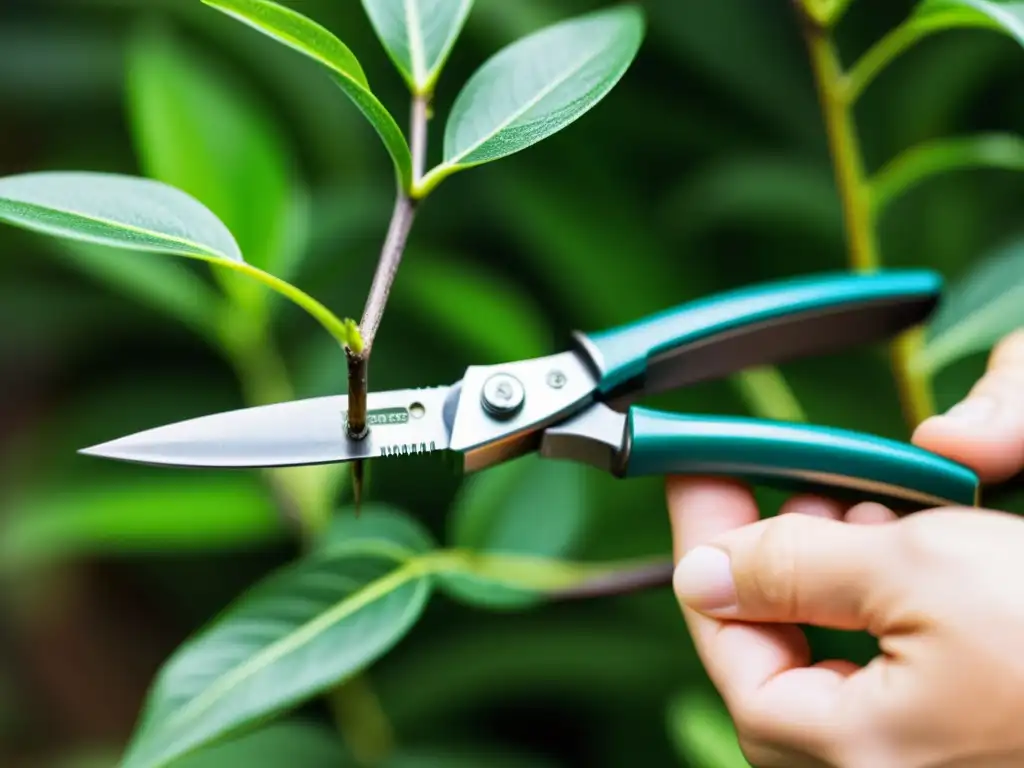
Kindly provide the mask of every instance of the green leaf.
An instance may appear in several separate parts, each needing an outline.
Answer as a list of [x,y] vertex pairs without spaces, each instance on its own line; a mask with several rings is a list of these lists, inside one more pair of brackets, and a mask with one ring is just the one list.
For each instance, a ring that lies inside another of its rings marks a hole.
[[243,262],[242,254],[232,234],[216,216],[190,195],[157,181],[103,173],[46,171],[0,178],[0,220],[50,235],[130,249],[168,253],[188,257],[229,262]]
[[1001,30],[1011,35],[1024,45],[1024,2],[1007,2],[1003,0],[922,0],[916,8],[910,22],[919,25],[931,25],[938,28],[945,28],[965,26],[978,26]]
[[410,151],[404,135],[392,116],[372,92],[360,64],[349,48],[324,27],[295,11],[267,0],[201,0],[206,4],[241,21],[268,36],[315,60],[332,71],[339,86],[369,121],[379,135],[390,154],[396,170],[398,182],[403,189],[410,190],[412,183],[412,167]]
[[[589,501],[584,468],[571,463],[546,460],[532,454],[468,478],[453,505],[449,525],[452,545],[476,554],[485,553],[527,555],[531,558],[550,558],[565,555],[578,546],[586,526]],[[476,572],[459,572],[444,574],[441,578],[446,589],[460,599],[493,607],[519,608],[542,598],[535,590],[513,587],[490,575],[502,576],[501,570],[481,569]],[[530,570],[528,559],[521,567]]]
[[284,538],[288,533],[257,475],[201,475],[177,476],[173,473],[165,476],[120,479],[86,487],[55,485],[30,490],[9,504],[12,511],[0,529],[0,562],[5,567],[18,568],[71,557],[125,553],[214,550],[246,546]]
[[906,151],[891,161],[877,173],[871,182],[872,205],[877,212],[883,212],[896,199],[924,181],[938,174],[967,169],[990,168],[1017,171],[1024,171],[1024,139],[1016,135],[1004,134],[989,134],[955,138],[939,139],[921,144]]
[[415,622],[428,599],[431,584],[414,556],[432,549],[431,540],[416,522],[386,507],[365,505],[360,517],[340,516],[318,548],[304,559],[269,576],[227,609],[215,622],[181,646],[162,669],[148,697],[140,729],[136,733],[122,768],[157,768],[194,750],[291,708],[331,688],[366,667],[396,644]]
[[[541,356],[552,351],[552,338],[549,330],[541,320],[539,308],[510,282],[488,272],[476,264],[459,263],[450,258],[416,251],[404,261],[402,279],[395,284],[394,294],[399,306],[408,305],[458,349],[464,347],[469,355],[481,363],[491,362],[496,363]],[[459,302],[451,301],[450,296],[459,296]]]
[[293,174],[297,164],[270,112],[247,88],[199,51],[185,45],[161,27],[145,25],[133,36],[128,51],[128,102],[136,147],[146,175],[190,194],[211,210],[232,232],[249,263],[282,277],[294,266],[296,245],[301,248],[303,227],[296,201],[302,202]]
[[989,349],[1004,336],[1017,328],[1024,327],[1024,240],[1017,240],[999,249],[948,290],[927,330],[927,341],[912,363],[919,372],[933,375],[952,363],[969,355]]
[[880,73],[895,59],[925,37],[946,30],[958,28],[979,28],[1005,32],[1024,45],[1024,2],[1003,2],[996,0],[921,0],[909,18],[876,43],[851,67],[847,80],[847,95],[851,101],[855,100]]
[[245,262],[233,236],[216,216],[192,196],[159,181],[105,173],[47,171],[0,178],[0,219],[20,227],[49,235],[130,250],[164,253],[202,260],[243,273],[261,282],[302,307],[342,344],[350,344],[355,348],[360,342],[352,326],[339,319],[324,306],[294,286]]
[[277,722],[246,732],[197,751],[173,763],[174,768],[223,768],[227,766],[244,766],[248,768],[290,768],[297,765],[306,768],[336,768],[350,764],[339,741],[336,733],[326,728],[295,719]]
[[618,5],[612,8],[586,14],[542,29],[502,49],[475,72],[457,96],[445,127],[444,162],[429,172],[416,192],[421,197],[452,172],[509,156],[548,137],[575,121],[597,104],[616,85],[631,64],[643,39],[645,22],[641,9],[633,5]]
[[670,735],[681,758],[695,768],[749,768],[749,764],[740,748],[732,721],[720,702],[701,691],[689,691],[676,697],[668,708],[668,726]]
[[364,8],[385,49],[413,93],[426,95],[431,92],[473,5],[473,0],[362,0]]

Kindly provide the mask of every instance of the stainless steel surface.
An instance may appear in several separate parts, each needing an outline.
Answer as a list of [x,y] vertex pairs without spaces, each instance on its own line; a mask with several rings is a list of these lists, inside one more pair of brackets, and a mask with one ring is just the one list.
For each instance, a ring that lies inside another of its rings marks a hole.
[[[546,357],[506,364],[468,367],[461,385],[461,404],[455,417],[450,448],[464,453],[464,467],[466,471],[475,471],[539,447],[541,429],[567,415],[590,399],[596,387],[596,380],[585,362],[577,353],[570,351]],[[509,418],[501,420],[489,414],[481,402],[485,383],[497,374],[506,374],[519,379],[526,393],[521,409]],[[560,387],[552,387],[548,380],[555,371],[564,379]]]
[[89,455],[147,464],[193,467],[274,467],[329,463],[372,457],[425,453],[449,448],[450,419],[446,420],[445,407],[451,386],[369,393],[367,419],[369,434],[361,440],[349,440],[345,427],[347,396],[321,397],[243,409],[200,417],[160,427],[87,448],[79,452]]
[[481,396],[481,402],[485,410],[494,417],[504,420],[509,418],[521,409],[525,400],[525,393],[522,383],[515,377],[505,373],[500,373],[492,376],[484,383]]
[[602,403],[597,403],[559,424],[548,428],[545,432],[539,450],[540,454],[546,458],[571,460],[586,463],[617,475],[624,467],[628,451],[626,430],[627,418],[625,414],[616,411]]
[[551,388],[558,389],[562,388],[566,382],[566,377],[559,369],[552,369],[547,376],[547,383]]

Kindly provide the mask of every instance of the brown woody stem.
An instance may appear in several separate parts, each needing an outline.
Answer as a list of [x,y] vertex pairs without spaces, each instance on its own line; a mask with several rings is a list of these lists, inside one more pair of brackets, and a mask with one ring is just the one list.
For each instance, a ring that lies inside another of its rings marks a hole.
[[608,574],[593,579],[578,586],[557,591],[550,596],[556,599],[580,599],[629,594],[666,586],[672,583],[674,571],[674,563],[672,559],[666,560]]
[[[347,349],[349,385],[348,391],[349,411],[347,426],[349,437],[362,440],[366,433],[367,370],[369,357],[407,241],[416,214],[416,203],[407,190],[399,189],[394,209],[360,324],[363,347],[359,354]],[[411,112],[411,147],[413,162],[414,186],[422,174],[425,162],[428,112],[428,100],[426,96],[418,95],[413,98]]]

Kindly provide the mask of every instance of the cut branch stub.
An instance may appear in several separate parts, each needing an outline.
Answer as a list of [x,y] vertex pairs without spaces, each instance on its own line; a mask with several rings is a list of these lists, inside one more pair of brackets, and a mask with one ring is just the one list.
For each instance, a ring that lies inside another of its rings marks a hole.
[[346,418],[346,429],[350,438],[358,440],[365,438],[368,431],[366,422],[367,412],[367,359],[363,354],[354,352],[349,347],[345,349],[347,359],[349,384],[348,399],[348,410]]

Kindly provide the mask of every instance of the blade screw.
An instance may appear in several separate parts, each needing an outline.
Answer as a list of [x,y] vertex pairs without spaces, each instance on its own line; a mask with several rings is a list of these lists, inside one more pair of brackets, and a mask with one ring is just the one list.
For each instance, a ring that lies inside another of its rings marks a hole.
[[563,387],[567,380],[565,374],[561,371],[556,369],[550,372],[547,377],[547,382],[550,387],[555,389],[559,389]]
[[525,400],[525,389],[518,379],[508,374],[499,373],[492,376],[486,380],[482,388],[481,401],[485,410],[497,419],[508,419],[521,409]]

